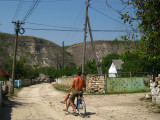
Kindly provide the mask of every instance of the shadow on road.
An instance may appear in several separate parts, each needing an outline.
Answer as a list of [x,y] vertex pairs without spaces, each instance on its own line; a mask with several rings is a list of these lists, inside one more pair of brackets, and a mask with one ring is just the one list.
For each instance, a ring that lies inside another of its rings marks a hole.
[[23,105],[21,103],[13,102],[14,101],[5,100],[4,102],[3,100],[2,106],[0,108],[0,120],[11,120],[11,117],[12,107],[20,105]]
[[96,114],[97,113],[87,112],[86,113],[85,117],[89,117],[88,118],[92,115]]

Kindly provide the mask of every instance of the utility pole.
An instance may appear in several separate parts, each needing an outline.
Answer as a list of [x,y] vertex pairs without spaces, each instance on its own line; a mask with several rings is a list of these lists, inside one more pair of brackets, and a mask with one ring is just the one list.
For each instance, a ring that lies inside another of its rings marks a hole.
[[87,31],[87,22],[88,10],[89,4],[89,0],[86,0],[86,9],[85,22],[84,27],[85,25],[84,30],[84,36],[83,49],[83,57],[82,70],[82,75],[84,76],[82,76],[85,81],[85,67],[84,69],[85,65],[86,57],[85,59],[86,53],[86,39],[87,35],[86,37]]
[[[10,94],[13,94],[14,92],[14,87],[15,73],[16,59],[17,51],[18,37],[18,33],[23,34],[24,33],[24,29],[19,27],[21,26],[20,25],[24,23],[20,23],[19,20],[16,22],[11,22],[14,23],[16,25],[15,34],[15,39],[14,52],[13,62],[12,69],[12,77],[10,83]],[[20,30],[23,30],[21,33]]]
[[62,69],[64,72],[64,40],[62,44],[63,49],[62,56],[63,54],[62,63]]
[[0,67],[0,69],[3,69],[3,60],[1,60]]
[[59,68],[59,57],[57,52],[57,60],[56,58],[57,62],[57,71]]
[[94,56],[96,63],[98,74],[99,75],[103,74],[102,73],[101,67],[98,61],[95,51],[95,45],[94,45],[92,33],[89,19],[89,16],[87,20],[88,24],[89,30],[91,41],[92,48]]

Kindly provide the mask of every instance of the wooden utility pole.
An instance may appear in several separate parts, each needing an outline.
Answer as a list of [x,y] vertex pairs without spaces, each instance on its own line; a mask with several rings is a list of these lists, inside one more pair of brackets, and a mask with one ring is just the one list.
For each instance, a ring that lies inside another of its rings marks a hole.
[[13,94],[14,92],[14,87],[15,73],[15,68],[16,62],[17,48],[18,39],[19,27],[19,21],[18,21],[16,22],[15,23],[16,27],[15,32],[15,38],[14,51],[13,63],[12,68],[12,76],[10,84],[10,94]]
[[3,69],[3,60],[1,60],[0,67],[0,69]]
[[[14,92],[14,87],[15,73],[16,59],[17,51],[18,37],[18,33],[23,34],[24,32],[24,29],[22,28],[20,28],[20,24],[24,24],[22,23],[20,23],[18,19],[17,22],[11,22],[14,23],[16,25],[15,34],[15,38],[14,51],[13,63],[12,68],[12,77],[10,82],[10,86],[9,91],[10,89],[10,94],[13,94]],[[23,30],[21,33],[20,30],[20,29]]]
[[57,53],[57,60],[56,58],[57,62],[57,71],[59,68],[59,57]]
[[87,22],[88,10],[89,4],[89,0],[86,0],[86,9],[85,22],[84,27],[85,25],[84,30],[84,36],[83,49],[83,58],[82,62],[83,60],[82,67],[82,75],[84,76],[82,76],[85,80],[85,67],[84,69],[85,65],[86,57],[85,59],[86,53],[86,39],[87,35],[86,37],[87,29]]
[[62,63],[62,69],[64,72],[64,40],[62,44],[63,49],[62,56],[63,54]]
[[96,63],[98,74],[99,75],[103,74],[102,73],[101,67],[98,61],[95,50],[95,45],[94,45],[92,33],[90,24],[89,17],[87,17],[87,19],[89,30],[91,41],[92,49]]

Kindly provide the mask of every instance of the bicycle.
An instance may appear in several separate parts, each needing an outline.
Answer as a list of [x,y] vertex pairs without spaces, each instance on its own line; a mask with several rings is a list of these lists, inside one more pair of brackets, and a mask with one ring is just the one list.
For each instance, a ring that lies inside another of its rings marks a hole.
[[[78,95],[77,97],[76,95],[76,105],[74,101],[74,106],[75,108],[78,112],[80,116],[81,117],[85,117],[86,113],[86,107],[85,102],[82,96]],[[71,105],[68,110],[69,114],[72,109]],[[66,100],[66,107],[69,99],[69,98]]]

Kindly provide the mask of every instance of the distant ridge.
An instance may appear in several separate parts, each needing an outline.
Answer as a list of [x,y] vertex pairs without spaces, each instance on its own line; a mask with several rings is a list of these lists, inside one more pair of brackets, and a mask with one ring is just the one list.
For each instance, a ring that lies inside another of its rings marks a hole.
[[[31,36],[19,36],[18,47],[17,54],[17,58],[19,58],[22,56],[27,56],[28,60],[28,64],[33,65],[38,65],[39,67],[50,66],[57,68],[57,63],[58,65],[58,66],[62,66],[62,47],[50,41],[44,39]],[[130,50],[134,49],[136,47],[135,46],[134,42],[130,41],[131,42],[125,41],[114,41],[96,40],[98,41],[94,41],[96,53],[98,60],[101,62],[103,58],[104,57],[109,54],[113,53],[117,53],[119,54],[124,53],[126,45],[127,45]],[[76,64],[79,67],[82,63],[83,47],[83,43],[79,43],[70,46],[66,46],[65,53],[65,66]],[[15,37],[13,34],[3,33],[0,32],[0,61],[5,61],[5,60],[9,55],[13,55],[13,49]],[[91,42],[87,42],[86,45],[86,60],[95,58],[93,56],[93,54],[91,44]]]

